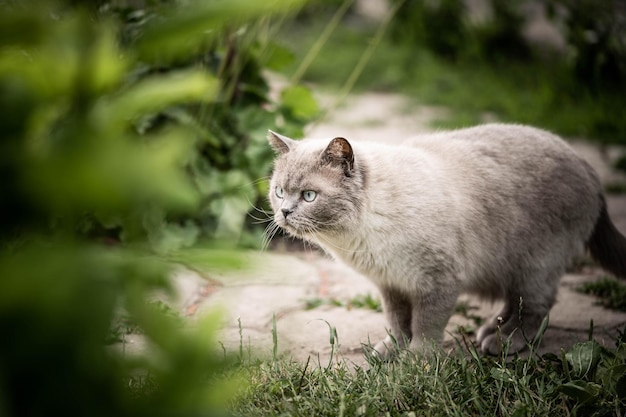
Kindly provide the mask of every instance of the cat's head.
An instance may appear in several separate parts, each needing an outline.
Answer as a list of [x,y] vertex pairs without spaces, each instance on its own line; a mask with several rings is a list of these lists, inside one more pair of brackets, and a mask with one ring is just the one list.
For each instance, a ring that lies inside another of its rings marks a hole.
[[314,239],[316,235],[339,231],[353,225],[363,204],[364,170],[362,162],[355,159],[353,148],[345,138],[335,138],[331,140],[315,140],[309,139],[297,141],[270,131],[267,138],[277,154],[270,183],[269,198],[274,214],[275,223],[290,234],[302,238]]

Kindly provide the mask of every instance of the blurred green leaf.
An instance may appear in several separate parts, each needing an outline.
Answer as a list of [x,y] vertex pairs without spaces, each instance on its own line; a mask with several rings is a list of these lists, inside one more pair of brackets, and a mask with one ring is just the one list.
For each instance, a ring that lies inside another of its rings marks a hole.
[[243,255],[241,251],[219,247],[216,245],[199,246],[191,248],[183,248],[167,254],[166,256],[169,261],[182,264],[194,270],[207,271],[234,269],[242,269],[250,266]]
[[292,86],[281,91],[281,104],[290,114],[299,119],[305,120],[309,120],[313,118],[318,114],[319,110],[317,103],[313,96],[312,92],[309,88],[301,86]]
[[35,149],[36,153],[31,157],[26,176],[32,194],[42,205],[53,208],[55,212],[63,212],[99,208],[103,210],[126,210],[136,203],[139,199],[157,202],[171,208],[189,210],[197,204],[197,194],[181,170],[182,165],[191,150],[192,139],[187,132],[173,130],[152,138],[151,143],[144,144],[122,134],[118,137],[111,137],[105,134],[95,135],[84,140],[81,146],[68,153],[48,153],[43,149]]
[[283,70],[294,62],[295,58],[294,54],[287,48],[276,43],[272,43],[267,47],[268,51],[264,52],[270,56],[265,60],[266,66],[270,69],[277,71]]
[[95,93],[104,93],[117,86],[121,83],[129,66],[128,59],[123,56],[117,47],[116,33],[111,25],[103,26],[102,31],[97,34],[85,60],[83,70],[86,75],[89,90]]
[[262,1],[236,0],[222,1],[216,0],[200,1],[191,1],[183,8],[177,8],[168,12],[166,17],[157,18],[147,24],[145,31],[138,42],[138,49],[142,58],[151,61],[165,62],[197,53],[200,46],[219,36],[222,30],[233,26],[240,25],[251,19],[274,13],[286,13],[299,7],[306,1],[302,0],[272,0]]
[[215,211],[220,213],[218,220],[218,225],[215,235],[217,239],[226,241],[237,242],[243,229],[243,226],[249,210],[250,204],[245,198],[234,196],[228,196],[215,201],[213,206]]
[[100,103],[93,116],[96,122],[109,123],[123,123],[144,114],[158,111],[170,106],[190,101],[205,102],[214,100],[217,94],[218,88],[217,80],[206,72],[197,70],[184,70],[163,75],[153,76],[144,79],[121,94]]

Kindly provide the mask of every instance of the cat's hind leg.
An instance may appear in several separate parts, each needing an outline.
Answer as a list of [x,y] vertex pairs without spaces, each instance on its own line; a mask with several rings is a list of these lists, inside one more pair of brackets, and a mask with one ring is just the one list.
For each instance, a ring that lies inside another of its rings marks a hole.
[[500,355],[505,348],[508,354],[513,354],[526,348],[528,344],[537,334],[545,317],[549,312],[556,298],[558,278],[551,277],[541,281],[543,285],[530,288],[526,285],[527,291],[516,291],[509,294],[502,310],[494,317],[480,328],[477,334],[477,340],[483,352],[493,355]]

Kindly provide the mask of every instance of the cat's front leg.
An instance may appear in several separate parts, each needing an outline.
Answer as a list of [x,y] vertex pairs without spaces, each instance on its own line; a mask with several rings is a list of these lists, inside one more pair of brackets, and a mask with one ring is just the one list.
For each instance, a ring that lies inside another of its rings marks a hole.
[[413,352],[422,352],[430,350],[441,343],[444,329],[451,315],[459,293],[452,288],[440,288],[436,291],[425,293],[416,292],[412,294],[395,288],[385,287],[380,289],[383,301],[383,305],[390,328],[389,335],[382,341],[377,344],[374,348],[379,357],[386,360],[392,359],[394,354],[408,346]]
[[374,348],[376,354],[383,360],[390,360],[398,350],[405,348],[411,340],[412,305],[410,297],[404,292],[395,288],[383,286],[380,289],[383,305],[383,310],[386,316],[390,328],[388,336],[383,340],[376,344]]
[[458,292],[451,288],[444,289],[439,287],[438,291],[433,291],[427,294],[420,294],[415,296],[413,300],[412,307],[411,332],[412,336],[409,348],[414,352],[425,353],[440,345],[442,341],[445,328],[452,313],[458,297]]

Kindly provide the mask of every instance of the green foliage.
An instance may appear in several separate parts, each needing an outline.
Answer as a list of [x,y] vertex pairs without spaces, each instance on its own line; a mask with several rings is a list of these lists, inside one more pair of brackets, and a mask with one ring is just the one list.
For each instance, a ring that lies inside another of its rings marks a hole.
[[[626,143],[626,121],[616,109],[624,108],[626,100],[621,85],[593,87],[590,79],[578,79],[573,68],[575,53],[548,53],[526,42],[521,33],[527,22],[526,12],[527,0],[488,2],[492,9],[491,18],[471,21],[465,14],[465,2],[443,1],[404,1],[390,28],[390,36],[383,38],[354,87],[360,91],[374,89],[401,93],[414,98],[416,102],[446,107],[452,110],[435,123],[435,127],[461,127],[495,120],[540,126],[570,137],[583,137],[608,143]],[[368,42],[375,28],[370,24],[345,21],[337,27],[306,72],[304,78],[322,85],[343,86],[354,68],[368,50]],[[303,53],[310,49],[323,29],[324,21],[314,25],[289,30],[287,40],[298,46],[296,53]],[[614,49],[623,44],[624,25],[615,23],[612,27]],[[597,13],[604,8],[604,3],[591,1],[585,3]],[[567,40],[568,26],[559,24],[555,17]],[[576,48],[569,44],[566,51],[575,52]],[[437,27],[426,32],[425,24]],[[613,19],[617,20],[621,14],[613,13]]]
[[403,2],[395,19],[396,23],[391,27],[391,35],[393,40],[399,43],[414,43],[423,44],[438,54],[451,59],[458,58],[466,47],[468,34],[464,18],[466,11],[465,3],[461,0],[442,0],[437,2],[421,1],[409,1]]
[[439,416],[496,415],[527,416],[548,415],[622,415],[626,410],[625,394],[626,380],[626,346],[620,338],[614,350],[602,348],[594,341],[577,344],[559,356],[551,354],[539,358],[533,351],[527,359],[517,357],[512,359],[484,357],[472,346],[464,346],[468,350],[447,354],[437,351],[426,357],[404,351],[394,362],[388,363],[371,358],[368,367],[353,367],[340,359],[335,366],[322,367],[282,360],[252,364],[247,369],[250,388],[236,399],[233,409],[235,415],[306,415],[329,416],[344,415]]
[[[615,91],[623,90],[626,73],[626,27],[620,0],[601,2],[590,0],[548,0],[543,4],[534,7],[544,6],[567,42],[567,51],[546,51],[528,42],[523,35],[524,28],[530,23],[532,2],[527,0],[503,1],[492,0],[483,5],[489,12],[487,17],[480,18],[472,17],[464,2],[456,0],[436,0],[432,1],[408,1],[404,3],[393,27],[392,38],[397,43],[428,49],[438,56],[457,62],[495,66],[500,71],[508,72],[511,61],[515,66],[525,62],[526,69],[534,72],[538,69],[554,67],[558,68],[558,75],[549,81],[556,94],[567,94],[578,100],[584,99],[586,94],[593,96],[615,95]],[[623,132],[614,131],[609,134],[622,136]],[[598,131],[609,126],[597,126]],[[609,132],[599,132],[605,135]]]
[[[265,192],[258,179],[266,175],[271,156],[265,143],[265,129],[278,126],[294,135],[315,109],[310,99],[304,108],[271,100],[262,71],[266,65],[278,66],[286,60],[284,50],[269,46],[273,15],[298,5],[297,1],[177,2],[58,2],[42,0],[0,2],[0,175],[0,331],[5,342],[0,345],[0,416],[81,416],[224,415],[227,402],[243,384],[240,376],[222,377],[234,362],[217,349],[216,330],[220,320],[214,313],[185,329],[179,316],[160,299],[174,295],[169,283],[174,263],[201,263],[224,268],[241,267],[242,259],[224,247],[219,237],[237,243],[251,202]],[[193,244],[201,234],[213,244],[199,256],[197,252],[182,254],[177,248]],[[144,348],[134,349],[123,343],[128,333],[138,334]]]
[[491,17],[484,19],[471,19],[466,3],[460,0],[437,0],[435,1],[407,1],[403,2],[392,26],[391,37],[396,43],[423,46],[440,56],[453,61],[463,60],[496,62],[506,59],[524,60],[530,58],[530,50],[522,38],[521,31],[526,20],[522,8],[525,0],[506,1],[489,1],[485,6],[491,10]]
[[608,278],[604,278],[598,281],[586,283],[582,285],[578,288],[578,291],[587,294],[591,294],[600,298],[599,303],[608,308],[621,311],[626,311],[626,285],[614,279]]
[[[626,85],[624,80],[626,73],[626,29],[624,13],[624,6],[622,0],[608,0],[601,2],[590,0],[546,0],[552,16],[556,19],[563,19],[566,29],[565,33],[569,49],[567,58],[576,78],[580,83],[593,92],[600,93],[614,88],[623,89]],[[559,14],[559,9],[567,11]]]
[[[262,72],[265,67],[280,68],[291,60],[288,52],[271,41],[273,27],[268,13],[298,3],[290,0],[257,3],[252,7],[243,7],[247,2],[199,2],[193,7],[162,6],[139,10],[115,8],[98,17],[103,24],[89,25],[87,11],[60,11],[62,22],[46,28],[45,3],[29,12],[17,5],[0,18],[0,24],[10,28],[21,19],[30,19],[33,32],[22,36],[12,31],[5,32],[12,44],[3,50],[0,72],[3,76],[2,106],[13,110],[0,116],[7,136],[13,139],[2,144],[4,159],[0,167],[11,177],[23,182],[24,191],[10,188],[13,182],[4,183],[0,192],[18,197],[3,203],[2,230],[11,233],[29,228],[23,213],[52,210],[58,218],[78,225],[85,234],[132,242],[148,236],[153,247],[163,253],[193,243],[200,237],[215,237],[250,246],[260,235],[241,236],[253,206],[263,204],[272,156],[264,138],[269,127],[300,137],[303,125],[318,113],[310,91],[297,85],[285,88],[278,102],[269,98],[269,87]],[[248,16],[264,16],[237,28]],[[28,138],[28,147],[17,139],[21,134]],[[242,7],[246,13],[234,13],[235,19],[226,18]],[[118,33],[122,34],[123,45],[118,45]],[[167,170],[173,165],[184,170]]]

